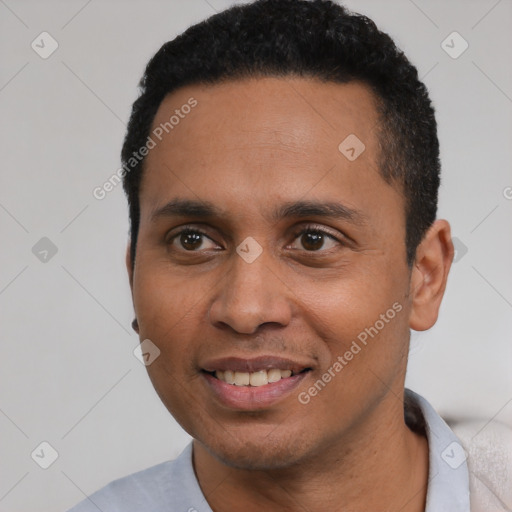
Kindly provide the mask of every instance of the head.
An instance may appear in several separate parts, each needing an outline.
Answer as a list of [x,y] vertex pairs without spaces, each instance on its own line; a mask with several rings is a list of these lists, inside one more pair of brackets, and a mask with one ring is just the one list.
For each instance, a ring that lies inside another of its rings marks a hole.
[[[134,104],[122,152],[125,188],[129,203],[131,234],[127,264],[141,339],[150,339],[161,352],[147,370],[162,400],[181,425],[221,460],[242,467],[264,468],[295,464],[337,440],[403,406],[395,400],[403,392],[410,328],[424,330],[435,324],[452,256],[448,224],[435,220],[439,182],[439,151],[433,106],[415,68],[389,38],[369,20],[329,1],[263,0],[219,13],[163,45],[149,63],[141,82],[142,94]],[[279,366],[295,373],[266,394],[239,387],[239,395],[225,395],[212,372],[239,368],[243,360],[248,371]]]

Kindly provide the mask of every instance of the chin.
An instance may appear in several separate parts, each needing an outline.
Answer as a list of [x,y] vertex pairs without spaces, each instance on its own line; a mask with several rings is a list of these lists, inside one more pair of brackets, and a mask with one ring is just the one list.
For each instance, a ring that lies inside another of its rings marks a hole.
[[214,440],[208,439],[204,440],[198,439],[212,455],[224,464],[233,468],[256,471],[266,471],[290,468],[300,463],[302,459],[306,456],[308,451],[306,442],[299,441],[291,432],[276,436],[274,431],[265,435],[257,436],[237,436],[235,432],[231,435],[225,432],[223,438]]
[[292,467],[298,463],[300,459],[296,451],[286,447],[280,447],[280,449],[264,449],[259,445],[246,445],[234,451],[231,447],[214,451],[209,448],[214,456],[226,465],[234,468],[252,471],[263,471],[278,470]]

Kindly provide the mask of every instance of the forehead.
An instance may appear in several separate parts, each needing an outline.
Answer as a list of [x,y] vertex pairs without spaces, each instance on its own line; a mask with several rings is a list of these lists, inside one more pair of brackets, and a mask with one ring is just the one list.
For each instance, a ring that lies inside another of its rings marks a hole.
[[[241,148],[266,143],[289,149],[300,150],[304,153],[319,152],[335,153],[343,137],[353,133],[372,147],[377,120],[375,97],[367,85],[355,81],[344,84],[325,82],[313,78],[283,77],[263,77],[250,79],[228,81],[212,85],[191,85],[178,90],[164,98],[153,121],[153,129],[164,125],[193,98],[197,101],[197,106],[169,131],[169,139],[174,138],[176,143],[191,142],[201,139],[201,143],[208,148],[222,141],[232,147],[242,144]],[[193,122],[194,134],[189,128]],[[319,147],[319,138],[325,142]]]
[[157,143],[146,158],[141,191],[141,209],[144,214],[144,204],[154,206],[177,196],[203,200],[217,199],[227,209],[238,201],[238,206],[289,201],[317,196],[334,201],[340,194],[349,208],[357,197],[368,204],[379,187],[389,189],[378,171],[379,146],[376,101],[369,87],[358,82],[342,84],[314,79],[290,77],[282,78],[266,77],[223,82],[218,84],[187,86],[168,95],[161,104],[154,119],[150,135]]

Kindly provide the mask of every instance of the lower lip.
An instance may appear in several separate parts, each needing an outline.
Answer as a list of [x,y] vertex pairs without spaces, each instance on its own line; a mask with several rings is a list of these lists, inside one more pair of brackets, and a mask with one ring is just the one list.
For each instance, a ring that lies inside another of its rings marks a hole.
[[218,379],[206,372],[202,372],[202,375],[212,391],[222,404],[233,409],[251,411],[264,409],[278,402],[291,393],[310,372],[306,371],[296,375],[282,379],[276,382],[257,387],[251,386],[238,386],[227,383]]

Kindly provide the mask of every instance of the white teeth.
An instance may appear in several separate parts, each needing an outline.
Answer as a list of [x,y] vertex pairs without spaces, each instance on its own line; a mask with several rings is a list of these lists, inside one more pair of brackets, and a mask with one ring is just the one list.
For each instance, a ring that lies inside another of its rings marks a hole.
[[267,370],[268,378],[268,382],[271,383],[279,381],[281,378],[281,370],[272,368],[274,369]]
[[250,374],[246,372],[235,372],[234,378],[235,380],[234,384],[238,386],[245,386],[249,385],[250,381]]
[[250,374],[250,385],[253,386],[261,386],[269,383],[268,382],[267,371],[263,370],[262,371],[254,372]]
[[289,378],[292,374],[292,370],[282,370],[273,368],[268,370],[263,370],[255,372],[234,372],[229,370],[223,371],[215,371],[215,376],[216,378],[229,384],[240,386],[249,386],[257,387],[276,382],[284,378]]
[[224,374],[223,378],[217,376],[217,372],[216,371],[216,375],[218,379],[223,380],[229,384],[235,384],[235,376],[234,372],[230,371],[231,370],[227,370],[223,372]]

